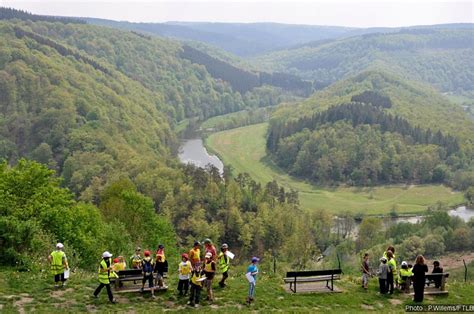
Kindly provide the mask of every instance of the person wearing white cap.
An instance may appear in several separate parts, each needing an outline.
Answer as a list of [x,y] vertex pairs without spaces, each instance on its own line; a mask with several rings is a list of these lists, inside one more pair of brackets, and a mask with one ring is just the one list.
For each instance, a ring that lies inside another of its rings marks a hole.
[[402,261],[400,271],[399,284],[402,291],[406,293],[409,293],[411,282],[411,278],[413,275],[412,271],[408,268],[408,265],[406,261]]
[[110,284],[110,275],[113,270],[110,259],[113,255],[110,252],[106,251],[102,255],[102,260],[99,266],[98,275],[99,285],[93,294],[94,298],[98,298],[98,295],[104,287],[106,287],[108,296],[111,303],[117,303],[113,296]]
[[228,272],[230,265],[230,259],[228,255],[227,254],[228,250],[228,246],[225,242],[221,247],[221,251],[219,255],[218,254],[218,258],[220,269],[222,273],[222,278],[218,285],[222,288],[226,287],[225,281],[228,277]]
[[388,286],[387,285],[388,269],[387,262],[387,258],[383,257],[379,259],[381,263],[380,262],[379,268],[377,272],[379,279],[379,284],[380,294],[386,294]]
[[65,270],[69,268],[65,252],[64,251],[64,245],[61,243],[57,243],[56,248],[48,257],[48,261],[50,262],[52,275],[54,276],[55,286],[53,287],[58,288],[59,286],[59,282],[61,282],[62,286],[66,285],[66,279],[64,275]]
[[215,275],[216,269],[216,263],[213,258],[212,252],[208,252],[205,254],[204,273],[207,279],[206,280],[207,297],[208,302],[209,301],[213,303],[214,299],[212,288],[212,282]]

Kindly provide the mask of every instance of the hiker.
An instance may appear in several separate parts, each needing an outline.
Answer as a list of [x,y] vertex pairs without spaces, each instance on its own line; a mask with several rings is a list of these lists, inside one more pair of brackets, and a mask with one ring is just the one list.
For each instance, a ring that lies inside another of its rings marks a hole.
[[188,292],[189,288],[189,281],[192,268],[191,262],[189,260],[188,254],[184,253],[181,256],[182,260],[180,264],[179,263],[178,274],[179,281],[178,284],[178,288],[179,296],[186,296]]
[[370,277],[369,260],[369,254],[367,253],[365,253],[363,259],[361,267],[362,275],[362,289],[363,287],[366,291],[368,288],[368,282]]
[[388,272],[387,259],[384,257],[383,256],[380,260],[381,264],[380,262],[379,268],[377,272],[379,280],[379,284],[380,294],[382,294],[382,295],[387,293],[387,280]]
[[196,263],[193,268],[191,275],[190,286],[191,284],[189,305],[193,307],[194,307],[199,304],[200,300],[200,295],[202,288],[203,279],[205,279],[204,273],[203,272],[201,268],[201,264],[200,263]]
[[113,269],[116,273],[117,272],[121,271],[126,270],[126,265],[127,267],[125,260],[123,256],[119,256],[119,257],[114,259],[113,262]]
[[137,247],[135,251],[135,254],[130,257],[130,265],[131,269],[140,269],[141,265],[142,265],[141,260],[142,262],[141,252],[141,248],[139,247]]
[[206,279],[205,283],[207,291],[207,300],[213,303],[214,299],[212,288],[212,282],[214,278],[216,270],[216,263],[212,258],[212,254],[208,251],[205,256],[205,260],[203,269],[206,277]]
[[[441,273],[443,273],[443,269],[440,265],[440,262],[436,260],[433,263],[434,268],[433,266],[432,274]],[[435,277],[434,281],[436,289],[441,287],[441,282],[442,280],[441,275],[436,277]]]
[[193,248],[190,250],[189,255],[189,260],[194,269],[194,267],[196,263],[200,263],[201,261],[201,256],[200,247],[201,245],[199,241],[195,241],[194,244]]
[[257,263],[259,262],[259,258],[257,257],[252,257],[251,262],[247,269],[246,275],[247,279],[249,282],[249,289],[247,298],[246,302],[249,306],[254,300],[255,294],[255,290],[257,275],[259,271],[258,270]]
[[167,272],[167,268],[168,268],[166,259],[165,254],[165,250],[164,246],[160,243],[156,252],[156,258],[154,271],[156,272],[156,285],[157,283],[159,289],[162,288],[167,288],[164,281],[164,273]]
[[216,260],[217,256],[217,252],[215,247],[212,242],[209,238],[208,238],[204,240],[205,248],[205,254],[210,253],[211,253],[212,259],[212,260]]
[[144,257],[142,260],[142,264],[141,266],[143,278],[142,281],[142,286],[140,291],[143,293],[145,284],[148,280],[149,287],[151,290],[151,297],[155,299],[154,290],[154,282],[153,284],[154,278],[153,274],[154,266],[154,261],[149,250],[145,250],[144,253]]
[[411,278],[413,274],[406,261],[402,261],[400,270],[399,285],[401,290],[405,293],[409,293],[411,282]]
[[100,263],[98,273],[98,279],[100,284],[94,292],[93,295],[94,298],[98,298],[98,294],[100,293],[104,286],[106,287],[109,300],[112,303],[117,303],[113,296],[110,284],[110,277],[112,269],[111,260],[112,254],[106,251],[102,254],[102,260]]
[[219,280],[219,285],[222,289],[226,286],[225,281],[228,277],[228,272],[230,264],[230,259],[228,255],[227,257],[228,245],[224,243],[221,247],[221,251],[218,256],[219,265],[220,269],[222,272],[222,278],[220,282]]
[[57,243],[56,248],[48,257],[48,261],[50,262],[52,275],[54,276],[54,281],[55,283],[54,288],[59,288],[59,283],[60,281],[63,288],[66,284],[65,271],[69,269],[68,263],[66,255],[64,251],[64,245],[61,243]]
[[426,264],[425,265],[425,261],[424,256],[421,255],[417,256],[415,264],[412,271],[413,273],[414,300],[414,302],[422,302],[423,300],[424,295],[425,277],[426,272],[428,272],[428,268]]
[[388,260],[387,263],[388,268],[387,279],[387,290],[389,294],[393,294],[394,290],[394,284],[397,280],[398,279],[396,262],[393,255],[392,251],[388,250],[387,253]]
[[388,262],[388,252],[391,251],[393,255],[394,260],[395,258],[395,248],[391,245],[390,244],[387,248],[387,249],[383,254],[383,258],[384,256],[387,260]]

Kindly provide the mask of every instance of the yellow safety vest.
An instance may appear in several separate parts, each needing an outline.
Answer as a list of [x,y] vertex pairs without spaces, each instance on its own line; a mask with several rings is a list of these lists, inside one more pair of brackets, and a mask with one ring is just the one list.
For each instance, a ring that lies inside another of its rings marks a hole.
[[400,277],[399,281],[400,283],[404,283],[405,281],[404,277],[408,277],[406,278],[413,276],[413,274],[410,270],[401,268],[400,271]]
[[193,272],[191,279],[191,282],[195,285],[202,287],[202,281],[196,281],[201,278],[202,278],[202,276],[200,272],[199,273]]
[[[160,252],[159,250],[156,254],[156,261],[159,262],[165,262],[165,255],[164,250]],[[161,260],[160,258],[161,256]]]
[[200,260],[200,249],[193,249],[195,248],[191,249],[189,253],[189,257],[190,261],[195,262],[199,262]]
[[212,261],[208,263],[205,263],[204,270],[206,272],[214,272],[216,271],[212,269],[212,265],[216,263]]
[[51,270],[53,275],[58,275],[63,273],[64,271],[63,257],[65,257],[65,253],[62,251],[53,251],[51,254],[52,259],[51,264]]
[[230,264],[230,258],[225,255],[225,253],[221,252],[218,257],[219,261],[219,265],[222,272],[224,272],[228,271]]
[[188,261],[187,260],[185,264],[181,263],[180,265],[180,269],[179,270],[182,276],[183,275],[187,275],[191,273],[191,263]]
[[396,281],[398,277],[397,268],[396,260],[393,258],[387,262],[387,266],[389,266],[391,268],[394,280],[395,281]]
[[100,283],[106,284],[110,284],[109,275],[110,277],[110,271],[101,271],[108,268],[106,263],[104,259],[100,262],[100,264],[98,274],[98,279]]

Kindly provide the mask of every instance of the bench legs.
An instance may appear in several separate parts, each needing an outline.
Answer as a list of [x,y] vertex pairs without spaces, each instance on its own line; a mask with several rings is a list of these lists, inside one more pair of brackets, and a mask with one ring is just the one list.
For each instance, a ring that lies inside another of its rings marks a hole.
[[[331,279],[326,280],[326,287],[332,291],[334,291],[333,282],[333,275],[331,275]],[[331,281],[331,286],[329,286],[329,281]]]

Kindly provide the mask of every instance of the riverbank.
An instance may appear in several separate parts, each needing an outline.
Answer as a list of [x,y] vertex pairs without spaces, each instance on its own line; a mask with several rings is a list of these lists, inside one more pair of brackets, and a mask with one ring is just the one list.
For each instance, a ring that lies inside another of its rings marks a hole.
[[355,215],[389,215],[392,208],[396,207],[397,214],[408,214],[417,215],[425,212],[428,206],[441,202],[452,208],[465,202],[462,193],[454,191],[444,185],[396,185],[372,187],[338,187],[332,188],[318,187],[306,182],[289,176],[276,167],[266,158],[265,149],[265,136],[267,127],[267,123],[263,123],[215,133],[208,136],[205,141],[206,148],[217,155],[225,165],[231,165],[233,173],[248,172],[255,181],[265,184],[270,181],[275,180],[286,189],[293,189],[299,191],[299,197],[302,208],[308,210],[325,209],[335,214],[349,212]]

